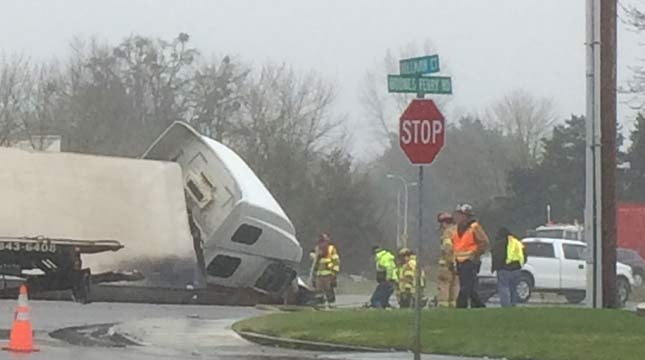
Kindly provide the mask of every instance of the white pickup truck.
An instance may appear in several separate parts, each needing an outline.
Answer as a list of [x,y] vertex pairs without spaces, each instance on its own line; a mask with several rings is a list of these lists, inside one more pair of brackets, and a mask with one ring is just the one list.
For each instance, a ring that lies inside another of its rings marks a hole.
[[[569,303],[580,303],[585,299],[587,279],[586,243],[580,241],[548,238],[527,238],[522,240],[526,247],[528,260],[524,266],[517,287],[517,292],[521,302],[527,302],[533,292],[544,292],[553,293],[565,296]],[[482,256],[482,267],[479,275],[480,295],[484,301],[488,300],[495,292],[496,279],[491,272],[491,256]],[[624,305],[629,298],[634,281],[631,268],[625,264],[617,263],[617,289],[620,303]]]

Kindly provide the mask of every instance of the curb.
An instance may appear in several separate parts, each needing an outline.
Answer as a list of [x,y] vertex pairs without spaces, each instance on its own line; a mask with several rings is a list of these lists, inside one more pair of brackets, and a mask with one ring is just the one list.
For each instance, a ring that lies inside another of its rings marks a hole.
[[251,332],[233,330],[245,340],[264,345],[295,349],[317,351],[340,352],[390,352],[397,351],[397,349],[390,349],[355,346],[312,341],[294,339],[272,336]]
[[259,304],[254,307],[259,310],[275,312],[290,312],[311,311],[315,311],[320,310],[319,308],[312,306],[288,305],[277,305]]

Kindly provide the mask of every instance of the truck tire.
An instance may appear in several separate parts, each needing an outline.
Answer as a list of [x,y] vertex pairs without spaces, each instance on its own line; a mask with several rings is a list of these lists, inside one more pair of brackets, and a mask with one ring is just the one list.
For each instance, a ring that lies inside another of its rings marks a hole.
[[578,304],[585,300],[586,295],[586,291],[573,291],[571,292],[565,293],[564,295],[568,303],[573,304]]
[[533,277],[527,272],[522,272],[519,276],[516,287],[516,292],[518,296],[519,303],[527,303],[531,296],[534,283]]
[[631,292],[631,287],[629,281],[623,276],[618,276],[616,284],[618,305],[621,307],[624,307],[629,299]]

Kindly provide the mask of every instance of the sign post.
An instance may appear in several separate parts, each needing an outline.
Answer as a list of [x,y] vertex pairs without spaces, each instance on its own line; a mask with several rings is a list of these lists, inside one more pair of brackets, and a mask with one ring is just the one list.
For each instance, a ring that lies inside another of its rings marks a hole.
[[412,164],[418,165],[419,203],[418,209],[417,254],[416,280],[415,321],[415,335],[414,348],[415,360],[420,359],[421,347],[421,303],[422,299],[421,282],[421,258],[423,251],[423,196],[424,166],[432,162],[443,146],[445,136],[445,125],[444,118],[432,100],[419,99],[424,95],[419,94],[417,99],[413,100],[401,116],[400,121],[400,146],[410,160]]
[[415,279],[415,323],[414,360],[421,360],[421,305],[422,297],[421,284],[423,240],[423,197],[424,165],[431,164],[444,145],[445,131],[445,119],[433,101],[424,99],[424,94],[452,94],[452,78],[445,76],[423,76],[439,71],[439,59],[437,55],[400,60],[400,75],[388,75],[388,91],[399,93],[417,93],[417,99],[413,100],[400,117],[399,130],[400,146],[413,165],[419,165],[418,180],[419,191],[417,245],[417,259]]

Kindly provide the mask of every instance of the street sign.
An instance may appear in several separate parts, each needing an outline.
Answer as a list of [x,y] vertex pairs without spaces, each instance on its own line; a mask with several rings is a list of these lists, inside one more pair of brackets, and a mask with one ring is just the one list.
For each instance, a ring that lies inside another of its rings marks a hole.
[[400,68],[400,74],[405,75],[415,75],[428,74],[435,73],[440,71],[439,63],[439,59],[438,55],[431,55],[429,56],[425,56],[406,59],[400,60],[399,64]]
[[400,117],[399,135],[401,148],[410,160],[412,164],[418,165],[431,164],[444,145],[445,127],[443,116],[433,101],[428,99],[414,99]]
[[400,75],[388,75],[388,92],[406,93],[427,94],[452,94],[452,85],[451,78],[446,76],[422,76]]
[[[434,55],[400,60],[400,75],[388,75],[388,92],[401,93],[415,93],[418,97],[411,102],[400,118],[400,145],[402,150],[413,164],[419,165],[418,218],[418,231],[417,254],[419,262],[416,268],[416,276],[415,283],[417,289],[421,289],[421,269],[423,265],[422,255],[423,243],[423,181],[424,165],[432,163],[444,144],[445,125],[443,116],[433,101],[423,99],[425,94],[452,94],[452,83],[450,77],[442,76],[422,76],[439,71],[439,60],[438,55]],[[421,309],[422,291],[417,291],[415,305],[415,333],[413,351],[415,360],[421,360]]]

